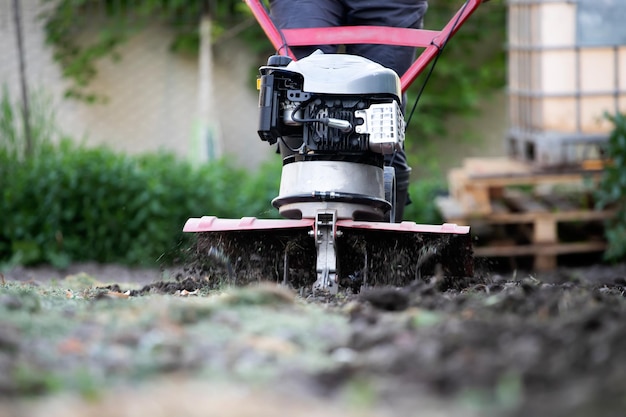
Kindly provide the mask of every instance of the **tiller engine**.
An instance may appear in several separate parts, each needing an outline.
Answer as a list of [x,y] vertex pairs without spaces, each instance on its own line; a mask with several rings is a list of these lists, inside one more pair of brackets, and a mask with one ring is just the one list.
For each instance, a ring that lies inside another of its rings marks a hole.
[[225,262],[232,277],[245,283],[254,280],[281,280],[292,285],[335,293],[340,286],[358,290],[361,286],[378,284],[404,285],[421,276],[433,273],[438,266],[447,277],[467,277],[473,274],[472,246],[468,227],[453,224],[422,225],[411,222],[393,223],[396,204],[396,185],[394,167],[385,166],[384,156],[402,149],[405,136],[405,123],[402,108],[403,92],[441,50],[452,35],[480,4],[481,0],[468,0],[442,31],[378,27],[352,27],[278,30],[259,0],[245,0],[272,42],[279,50],[287,45],[294,46],[315,44],[378,43],[420,47],[425,48],[402,79],[392,70],[356,55],[317,53],[296,61],[292,54],[271,56],[266,66],[260,67],[259,88],[259,137],[270,144],[278,144],[283,163],[279,194],[271,203],[285,219],[221,219],[210,216],[188,219],[184,232],[199,233],[198,256]]

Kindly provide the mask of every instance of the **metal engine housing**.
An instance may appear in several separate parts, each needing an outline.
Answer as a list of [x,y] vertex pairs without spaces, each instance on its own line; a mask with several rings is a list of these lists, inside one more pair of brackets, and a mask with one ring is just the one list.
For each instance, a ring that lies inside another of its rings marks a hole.
[[260,68],[260,116],[258,133],[263,140],[278,144],[283,160],[283,166],[279,196],[273,200],[273,205],[278,208],[282,216],[289,218],[312,218],[319,209],[337,210],[337,218],[361,220],[382,220],[393,208],[394,201],[385,193],[384,166],[384,154],[390,154],[402,148],[404,139],[404,121],[400,107],[402,94],[398,75],[394,71],[362,57],[342,54],[324,54],[319,51],[298,61],[282,56],[270,58],[268,65]]

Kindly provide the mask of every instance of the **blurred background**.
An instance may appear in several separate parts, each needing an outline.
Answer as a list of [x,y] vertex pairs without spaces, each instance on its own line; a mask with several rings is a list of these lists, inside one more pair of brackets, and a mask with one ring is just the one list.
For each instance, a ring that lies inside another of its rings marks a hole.
[[[180,232],[186,218],[210,214],[225,217],[277,217],[269,201],[277,194],[281,165],[275,150],[257,137],[257,69],[275,52],[242,0],[5,0],[0,3],[0,188],[3,192],[0,202],[0,265],[45,262],[61,265],[80,258],[104,262],[155,263],[185,244]],[[598,179],[606,166],[608,151],[626,154],[626,141],[618,139],[626,127],[619,113],[626,111],[626,0],[492,0],[484,3],[447,45],[431,76],[422,74],[408,91],[407,110],[420,98],[407,131],[406,148],[412,170],[411,198],[404,218],[422,223],[454,222],[473,225],[476,219],[491,225],[506,184],[521,188],[537,203],[534,187],[553,180],[586,183],[590,172]],[[505,220],[524,228],[531,222],[531,255],[538,257],[547,242],[558,249],[564,239],[556,228],[562,217],[550,218],[549,242],[537,241],[540,217],[523,208],[509,208],[515,212]],[[605,187],[586,184],[606,191],[598,200],[603,207],[620,200],[626,191],[622,159],[612,159]],[[430,0],[424,28],[440,30],[464,3],[459,0]],[[565,219],[578,222],[609,220],[614,212],[592,214],[597,200],[585,197]],[[618,257],[626,254],[626,216],[622,209],[608,239]],[[436,205],[437,198],[450,193],[452,198],[445,207]],[[563,211],[563,207],[549,206],[543,212]],[[485,183],[485,171],[493,178]]]
[[[202,162],[225,155],[247,168],[256,168],[274,154],[256,135],[257,112],[256,71],[274,51],[241,0],[195,0],[187,1],[157,0],[65,0],[58,1],[7,0],[0,5],[0,77],[13,103],[21,101],[22,85],[31,94],[46,96],[60,130],[85,144],[106,144],[117,150],[133,153],[165,149],[185,158]],[[418,107],[408,142],[417,172],[429,175],[453,165],[461,155],[502,153],[501,139],[506,129],[504,52],[506,7],[503,1],[493,1],[477,13],[450,44],[433,75]],[[451,0],[431,0],[425,26],[439,29],[460,6],[460,2]],[[417,92],[423,80],[418,80],[412,88]],[[469,114],[473,116],[471,120],[462,117]]]
[[[259,64],[257,57],[237,34],[246,26],[224,33],[234,24],[251,25],[242,12],[235,12],[239,2],[232,1],[226,8],[221,0],[216,16],[208,15],[208,53],[201,54],[199,30],[201,24],[203,2],[80,0],[59,1],[13,0],[0,4],[0,77],[13,102],[21,98],[21,84],[25,83],[29,94],[43,95],[54,113],[57,125],[66,134],[89,145],[106,144],[117,150],[131,153],[166,150],[188,159],[203,162],[227,152],[240,164],[254,168],[271,153],[268,147],[255,139],[256,94],[251,70]],[[17,34],[21,28],[22,45],[18,47]],[[222,148],[209,149],[209,142]],[[15,13],[16,5],[21,10],[18,17]]]

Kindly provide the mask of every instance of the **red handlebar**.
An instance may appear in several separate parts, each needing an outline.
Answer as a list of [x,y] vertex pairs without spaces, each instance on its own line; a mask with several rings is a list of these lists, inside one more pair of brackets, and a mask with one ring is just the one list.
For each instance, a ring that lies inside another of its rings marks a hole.
[[336,44],[382,44],[425,48],[401,78],[401,85],[403,93],[435,57],[447,40],[455,34],[484,0],[467,0],[441,31],[417,29],[398,28],[379,26],[354,26],[290,29],[279,30],[271,19],[260,0],[244,0],[250,9],[269,39],[277,50],[285,49],[287,54],[296,59],[288,46],[302,46]]

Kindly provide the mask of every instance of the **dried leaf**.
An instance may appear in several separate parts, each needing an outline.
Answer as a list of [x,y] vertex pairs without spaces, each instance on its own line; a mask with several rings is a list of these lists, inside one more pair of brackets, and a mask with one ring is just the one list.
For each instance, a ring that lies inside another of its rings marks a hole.
[[59,343],[58,348],[59,353],[64,354],[79,354],[84,352],[84,344],[78,339],[74,337],[71,337],[64,340]]

